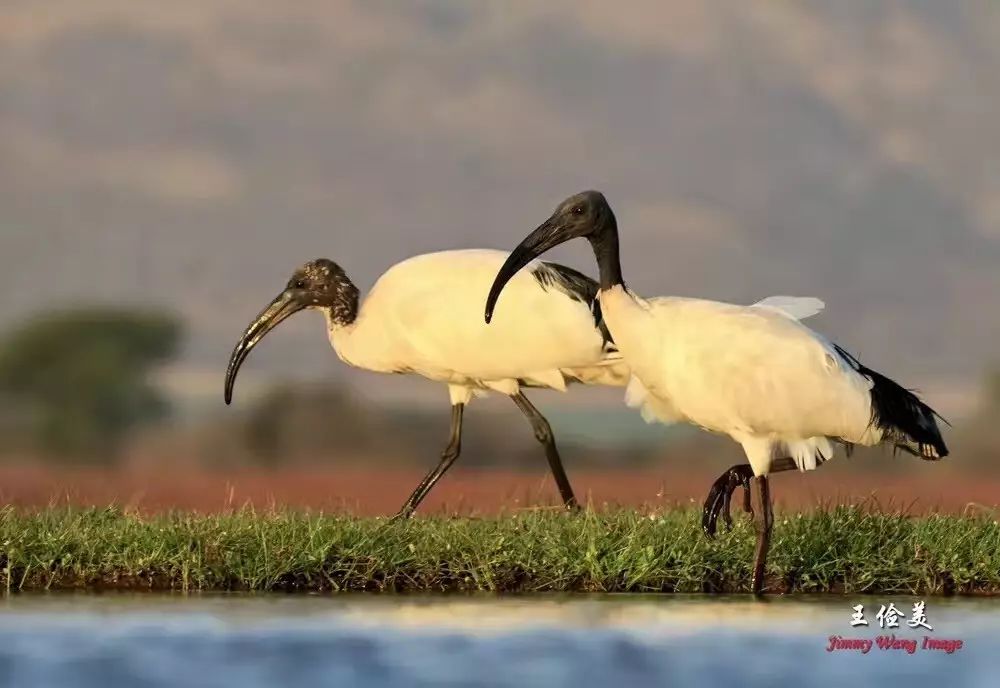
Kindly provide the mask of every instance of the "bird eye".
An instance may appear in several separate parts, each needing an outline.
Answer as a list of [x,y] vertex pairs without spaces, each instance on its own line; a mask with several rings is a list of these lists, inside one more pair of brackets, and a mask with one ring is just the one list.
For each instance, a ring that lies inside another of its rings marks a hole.
[[304,280],[299,279],[294,282],[293,287],[297,289],[303,289],[307,286],[306,285]]
[[583,214],[583,207],[581,206],[574,206],[571,211],[573,215],[579,215]]

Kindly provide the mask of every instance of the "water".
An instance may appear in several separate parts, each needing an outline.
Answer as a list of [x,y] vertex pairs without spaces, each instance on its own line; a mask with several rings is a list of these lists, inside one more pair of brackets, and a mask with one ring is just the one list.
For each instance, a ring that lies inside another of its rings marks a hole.
[[[1000,601],[927,599],[927,616],[934,632],[917,632],[902,625],[898,637],[962,639],[963,647],[957,652],[885,650],[828,652],[830,635],[870,639],[881,633],[874,618],[881,604],[891,601],[909,617],[913,598],[785,598],[759,603],[749,599],[664,596],[401,597],[397,596],[228,596],[88,595],[14,596],[0,601],[0,687],[197,686],[255,688],[267,686],[497,686],[558,688],[592,686],[793,686],[842,688],[849,685],[1000,686]],[[859,630],[850,626],[851,606],[863,601],[870,627]]]

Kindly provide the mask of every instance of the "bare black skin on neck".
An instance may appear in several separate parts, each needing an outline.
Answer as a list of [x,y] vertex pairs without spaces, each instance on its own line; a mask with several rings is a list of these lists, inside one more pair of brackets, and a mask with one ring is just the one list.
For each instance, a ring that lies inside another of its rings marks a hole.
[[338,325],[350,325],[357,317],[359,298],[359,291],[339,265],[327,259],[318,259],[309,262],[296,270],[284,289],[250,324],[232,352],[225,380],[225,400],[227,404],[231,403],[234,384],[239,369],[253,348],[271,331],[287,318],[303,309],[314,308],[328,311],[333,322]]
[[609,218],[603,222],[598,230],[587,238],[593,249],[599,270],[599,282],[601,290],[607,290],[615,286],[624,285],[621,269],[619,251],[619,244],[616,218],[608,205],[607,210]]
[[623,284],[620,262],[616,217],[602,192],[590,190],[576,194],[561,202],[551,216],[516,247],[498,272],[489,294],[485,310],[485,321],[490,322],[496,303],[505,284],[523,267],[552,248],[575,238],[586,238],[591,245],[598,263],[600,287],[602,291]]

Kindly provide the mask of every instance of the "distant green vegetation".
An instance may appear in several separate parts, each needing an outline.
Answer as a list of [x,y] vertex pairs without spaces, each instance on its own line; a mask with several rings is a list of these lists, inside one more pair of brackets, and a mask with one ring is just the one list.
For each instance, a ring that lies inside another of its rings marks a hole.
[[[34,513],[0,510],[0,569],[8,589],[100,588],[200,590],[397,591],[509,591],[734,592],[747,590],[754,539],[752,526],[745,522],[711,542],[701,534],[696,511],[682,510],[651,516],[629,511],[572,516],[558,512],[527,512],[494,519],[420,518],[406,522],[284,512],[258,513],[246,510],[224,515],[176,514],[145,518],[115,510],[52,509]],[[842,508],[776,520],[768,573],[771,591],[935,594],[1000,592],[1000,527],[992,518],[931,516],[918,518],[867,513],[857,508]]]
[[147,379],[152,367],[167,362],[177,354],[181,338],[181,325],[171,315],[154,311],[98,307],[41,314],[0,340],[0,411],[21,418],[31,447],[53,456],[106,461],[114,457],[125,434],[138,425],[162,418],[168,411],[167,401]]

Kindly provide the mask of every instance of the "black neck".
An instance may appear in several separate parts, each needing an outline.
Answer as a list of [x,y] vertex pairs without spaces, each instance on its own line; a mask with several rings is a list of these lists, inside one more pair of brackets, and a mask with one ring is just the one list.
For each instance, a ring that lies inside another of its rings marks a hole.
[[619,254],[619,245],[616,220],[614,214],[608,209],[609,216],[602,221],[599,229],[588,237],[594,252],[598,264],[600,287],[602,291],[623,284]]
[[359,304],[359,291],[350,279],[344,275],[333,300],[329,305],[330,319],[336,324],[342,326],[349,326],[356,320]]

